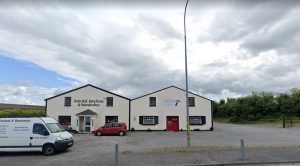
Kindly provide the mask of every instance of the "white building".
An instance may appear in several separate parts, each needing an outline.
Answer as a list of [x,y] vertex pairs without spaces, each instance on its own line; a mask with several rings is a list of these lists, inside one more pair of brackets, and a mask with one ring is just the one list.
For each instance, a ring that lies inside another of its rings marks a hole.
[[[168,87],[145,95],[131,100],[131,115],[130,119],[131,123],[131,127],[135,130],[166,130],[171,131],[186,130],[186,99],[185,90],[179,88],[174,86]],[[212,111],[213,105],[213,101],[206,98],[193,93],[189,93],[189,114],[190,130],[213,130]]]
[[[89,84],[84,86],[77,88],[55,96],[45,99],[47,116],[53,117],[61,124],[72,128],[72,129],[82,133],[90,133],[97,127],[102,126],[108,122],[125,122],[129,129],[140,130],[171,130],[176,131],[181,130],[186,130],[186,118],[185,95],[185,91],[177,87],[173,86],[168,87],[131,100],[130,99]],[[213,130],[212,113],[212,105],[213,101],[193,93],[189,93],[190,101],[190,118],[191,130]]]
[[89,84],[46,99],[46,109],[47,115],[54,118],[59,121],[59,123],[63,125],[67,125],[72,128],[72,129],[82,133],[89,133],[95,129],[95,128],[103,125],[107,122],[117,121],[124,122],[128,125],[129,123],[129,113],[130,99],[105,90],[99,88]]

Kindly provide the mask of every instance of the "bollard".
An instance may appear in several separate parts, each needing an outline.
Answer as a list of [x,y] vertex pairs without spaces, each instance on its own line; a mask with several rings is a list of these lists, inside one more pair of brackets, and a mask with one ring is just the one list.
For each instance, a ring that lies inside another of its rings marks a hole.
[[118,166],[118,144],[115,144],[115,166]]
[[240,148],[240,154],[241,152],[240,156],[240,160],[243,160],[241,161],[245,160],[245,152],[244,143],[244,139],[240,139],[240,145],[241,143]]

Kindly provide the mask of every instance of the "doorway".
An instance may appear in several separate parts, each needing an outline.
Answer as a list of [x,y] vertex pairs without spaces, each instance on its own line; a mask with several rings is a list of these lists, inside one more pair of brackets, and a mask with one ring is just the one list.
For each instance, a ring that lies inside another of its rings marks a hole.
[[167,131],[179,131],[179,116],[167,116],[166,121],[167,125],[166,123],[166,127]]
[[84,133],[91,133],[92,123],[92,117],[90,116],[79,116],[79,132]]

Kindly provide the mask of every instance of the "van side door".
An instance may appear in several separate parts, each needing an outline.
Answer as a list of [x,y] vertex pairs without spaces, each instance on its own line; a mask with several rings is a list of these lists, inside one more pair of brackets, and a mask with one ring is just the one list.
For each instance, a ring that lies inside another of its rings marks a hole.
[[48,130],[44,125],[45,124],[38,123],[34,123],[33,126],[32,133],[30,138],[31,142],[31,146],[34,147],[42,147],[44,143],[48,142],[49,137],[50,133]]

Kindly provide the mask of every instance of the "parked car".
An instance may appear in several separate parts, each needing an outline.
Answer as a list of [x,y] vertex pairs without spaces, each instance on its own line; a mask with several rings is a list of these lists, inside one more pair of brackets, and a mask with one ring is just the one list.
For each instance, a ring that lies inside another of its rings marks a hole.
[[121,122],[122,123],[118,122],[111,122],[113,123],[108,123],[101,127],[100,127],[93,131],[93,133],[95,136],[108,135],[115,135],[124,136],[127,132],[127,127],[125,123]]

